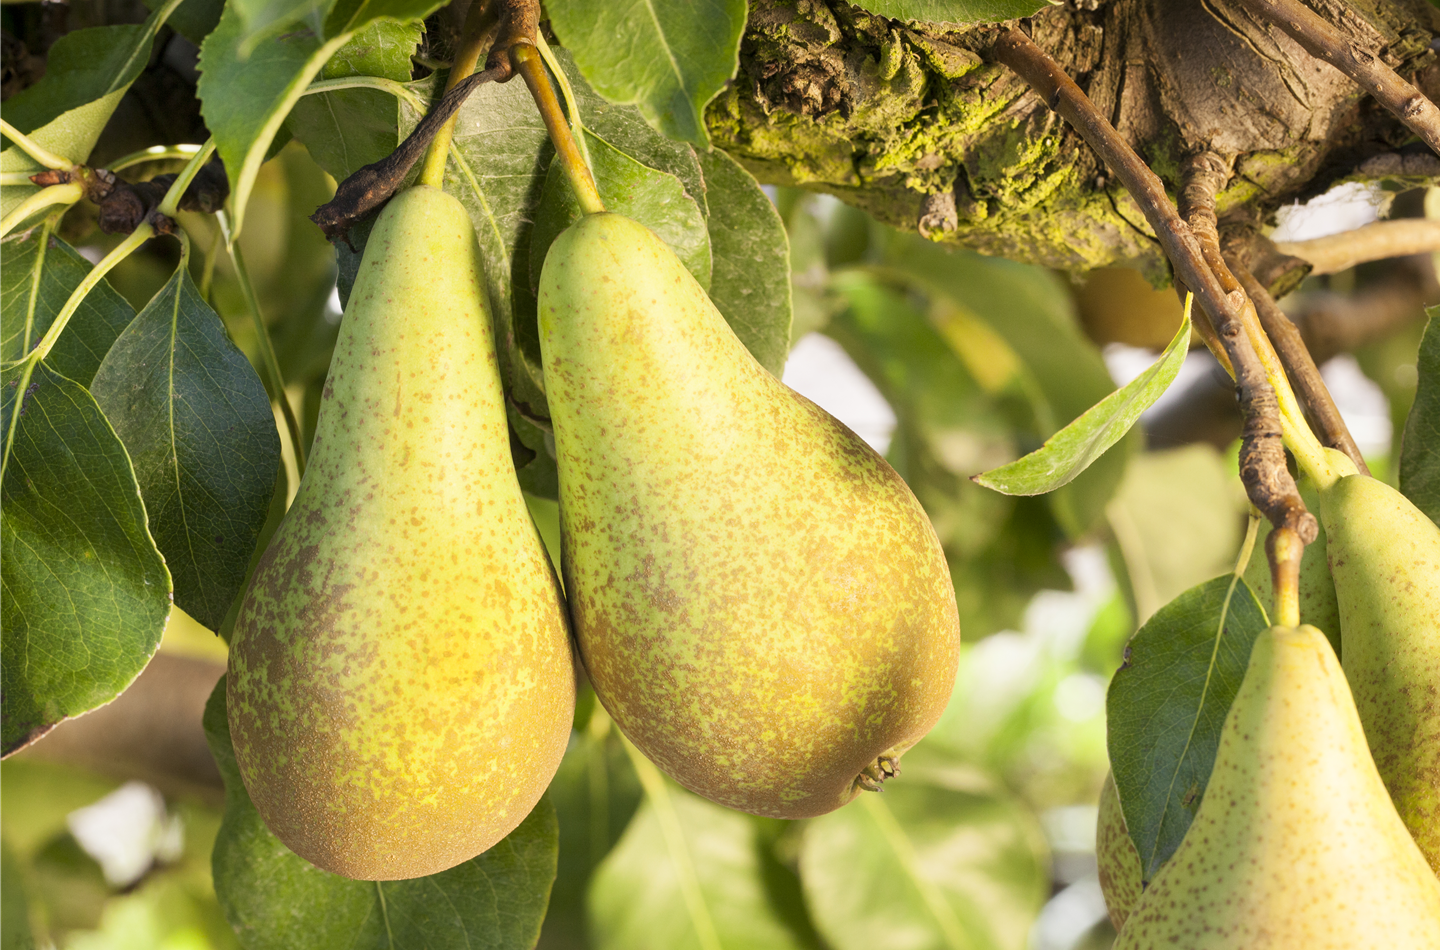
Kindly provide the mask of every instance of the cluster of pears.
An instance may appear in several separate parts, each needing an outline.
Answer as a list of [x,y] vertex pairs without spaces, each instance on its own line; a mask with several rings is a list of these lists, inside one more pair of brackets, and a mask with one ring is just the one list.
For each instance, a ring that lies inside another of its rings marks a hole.
[[1302,567],[1302,617],[1333,613],[1340,630],[1340,660],[1324,634],[1311,625],[1272,628],[1256,639],[1244,681],[1226,717],[1213,770],[1197,813],[1178,849],[1142,891],[1140,859],[1128,837],[1112,780],[1103,791],[1097,848],[1107,905],[1120,934],[1117,948],[1367,947],[1440,948],[1440,604],[1440,529],[1399,492],[1357,470],[1343,454],[1327,449],[1328,475],[1314,490],[1324,529],[1325,571]]
[[288,847],[318,866],[353,878],[383,880],[434,874],[484,851],[522,821],[554,776],[569,735],[575,695],[570,628],[597,694],[625,734],[679,783],[717,802],[757,814],[799,818],[828,812],[898,771],[899,756],[935,723],[950,697],[958,657],[959,623],[946,562],[928,518],[899,476],[854,433],[760,368],[672,251],[646,228],[618,214],[590,213],[557,239],[544,262],[539,296],[544,366],[560,476],[564,595],[530,518],[512,468],[504,403],[475,237],[463,205],[439,189],[420,185],[391,200],[373,229],[347,308],[323,396],[310,463],[293,504],[257,568],[235,623],[227,688],[229,719],[242,778],[263,819]]

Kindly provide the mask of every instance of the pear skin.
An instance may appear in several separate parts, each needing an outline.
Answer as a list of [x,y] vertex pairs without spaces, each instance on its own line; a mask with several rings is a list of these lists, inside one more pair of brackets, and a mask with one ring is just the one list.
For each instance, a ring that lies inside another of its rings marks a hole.
[[1199,809],[1179,848],[1154,878],[1126,922],[1115,949],[1264,950],[1433,950],[1440,945],[1440,885],[1396,812],[1371,759],[1346,679],[1325,636],[1311,626],[1269,629],[1256,639],[1244,680],[1224,723],[1214,767]]
[[771,376],[753,359],[671,250],[646,228],[618,214],[595,214],[580,220],[553,243],[543,267],[539,293],[541,341],[559,472],[564,578],[583,663],[603,704],[627,737],[677,782],[715,802],[759,815],[799,819],[831,811],[893,774],[899,754],[930,730],[950,698],[958,658],[959,628],[950,573],[929,519],[900,477],[852,431]]
[[317,866],[353,878],[384,881],[432,874],[472,858],[506,836],[532,810],[558,767],[571,727],[576,689],[566,615],[555,575],[516,483],[479,254],[470,220],[460,202],[436,188],[406,190],[386,205],[369,239],[342,324],[324,392],[308,467],[293,504],[256,570],[233,631],[227,683],[229,722],[244,785],[267,824],[288,847]]
[[1339,604],[1342,639],[1342,660],[1376,765],[1400,814],[1434,870],[1440,875],[1440,528],[1399,492],[1370,476],[1351,473],[1321,492],[1321,514],[1329,539],[1327,552]]
[[1099,801],[1096,850],[1099,880],[1109,917],[1117,931],[1121,929],[1142,893],[1142,865],[1140,857],[1128,830],[1112,773],[1107,773]]

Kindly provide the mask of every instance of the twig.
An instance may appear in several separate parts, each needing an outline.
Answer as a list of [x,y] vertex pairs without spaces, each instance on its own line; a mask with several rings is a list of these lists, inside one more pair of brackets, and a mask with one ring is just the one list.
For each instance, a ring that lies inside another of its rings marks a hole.
[[1372,53],[1357,46],[1342,32],[1298,0],[1242,0],[1245,4],[1295,40],[1307,53],[1334,66],[1364,89],[1383,106],[1394,114],[1435,152],[1440,155],[1440,110],[1415,87]]
[[1421,253],[1440,252],[1440,220],[1412,218],[1382,221],[1339,234],[1301,242],[1278,242],[1275,246],[1279,252],[1311,262],[1313,276],[1336,273],[1363,263]]
[[9,139],[23,152],[39,164],[51,169],[70,169],[75,163],[66,158],[51,152],[7,122],[0,118],[0,134]]
[[73,183],[66,183],[46,187],[34,193],[21,202],[7,215],[0,222],[0,237],[4,237],[23,221],[45,208],[59,204],[68,206],[77,203],[83,196],[84,192],[81,185]]
[[1262,326],[1276,349],[1287,375],[1304,405],[1321,441],[1327,446],[1341,450],[1349,456],[1362,474],[1370,475],[1368,467],[1320,374],[1318,367],[1305,345],[1298,328],[1281,310],[1269,293],[1240,261],[1231,259],[1232,270],[1253,303]]
[[584,215],[605,211],[595,182],[583,155],[577,146],[537,48],[531,44],[517,44],[509,51],[516,70],[525,81],[545,125],[563,171]]
[[1016,28],[1004,29],[992,50],[996,58],[1026,80],[1052,109],[1073,126],[1124,184],[1149,221],[1181,281],[1195,293],[1213,326],[1214,349],[1223,352],[1233,367],[1239,397],[1247,423],[1241,453],[1241,476],[1250,498],[1277,527],[1288,526],[1308,542],[1316,537],[1319,523],[1306,511],[1284,462],[1278,401],[1245,329],[1239,311],[1245,298],[1242,291],[1230,296],[1208,267],[1202,248],[1167,197],[1162,183],[1059,65]]

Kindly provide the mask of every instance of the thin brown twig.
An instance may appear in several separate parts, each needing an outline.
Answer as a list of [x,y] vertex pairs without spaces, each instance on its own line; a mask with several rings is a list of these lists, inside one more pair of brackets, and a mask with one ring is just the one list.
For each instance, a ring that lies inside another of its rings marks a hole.
[[1224,354],[1233,367],[1237,391],[1247,421],[1241,454],[1241,477],[1250,498],[1277,527],[1290,526],[1305,542],[1315,539],[1319,525],[1304,507],[1284,461],[1278,400],[1240,318],[1244,292],[1229,295],[1209,268],[1199,243],[1167,196],[1163,184],[1067,74],[1023,32],[1010,27],[1002,32],[992,50],[994,57],[1026,80],[1051,108],[1072,125],[1125,185],[1156,233],[1180,281],[1194,291],[1212,325],[1212,351]]
[[1239,260],[1230,259],[1232,270],[1253,303],[1264,330],[1274,345],[1287,374],[1322,442],[1329,447],[1341,450],[1353,461],[1362,474],[1370,475],[1368,467],[1321,376],[1318,368],[1302,338],[1299,329],[1279,307],[1269,293]]
[[1275,247],[1279,252],[1308,261],[1312,266],[1311,274],[1315,276],[1336,273],[1364,263],[1421,253],[1440,252],[1440,220],[1405,218],[1378,222],[1342,233],[1300,242],[1278,242]]
[[1245,4],[1295,40],[1307,53],[1334,66],[1369,93],[1379,103],[1395,115],[1436,153],[1440,155],[1440,109],[1417,88],[1402,77],[1370,51],[1361,48],[1341,31],[1298,0],[1242,0]]

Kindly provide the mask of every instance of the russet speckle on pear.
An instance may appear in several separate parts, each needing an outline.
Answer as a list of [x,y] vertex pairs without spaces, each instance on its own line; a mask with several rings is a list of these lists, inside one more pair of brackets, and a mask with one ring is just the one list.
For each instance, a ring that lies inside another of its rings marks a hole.
[[1321,515],[1329,537],[1327,551],[1338,600],[1342,635],[1342,661],[1375,762],[1400,814],[1434,870],[1440,875],[1440,528],[1397,490],[1369,476],[1349,473],[1321,492]]
[[470,220],[457,199],[423,185],[392,198],[372,231],[343,321],[325,388],[308,468],[292,506],[257,568],[234,627],[227,683],[229,722],[245,787],[269,827],[292,850],[323,869],[366,880],[413,878],[445,870],[491,847],[525,818],[557,769],[572,723],[575,684],[567,621],[556,578],[516,483],[479,254]]
[[1224,723],[1214,766],[1199,809],[1182,842],[1139,899],[1119,935],[1115,950],[1253,950],[1352,950],[1375,947],[1390,950],[1433,950],[1440,945],[1440,885],[1396,812],[1370,756],[1344,674],[1325,636],[1313,627],[1271,628],[1256,639],[1245,678]]
[[895,758],[933,726],[950,697],[958,657],[959,629],[949,570],[928,518],[900,477],[852,431],[772,377],[752,357],[671,250],[643,226],[620,215],[601,213],[582,219],[554,241],[544,264],[539,291],[542,355],[557,452],[565,584],[583,662],[602,702],[626,735],[662,769],[688,788],[724,805],[761,815],[795,818],[827,813],[893,772]]
[[1097,871],[1108,914],[1117,931],[1122,927],[1142,892],[1142,868],[1140,856],[1128,831],[1113,774],[1107,773],[1100,797],[1096,841]]

